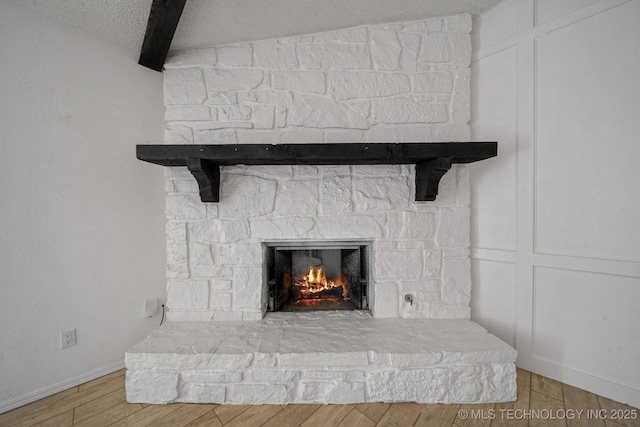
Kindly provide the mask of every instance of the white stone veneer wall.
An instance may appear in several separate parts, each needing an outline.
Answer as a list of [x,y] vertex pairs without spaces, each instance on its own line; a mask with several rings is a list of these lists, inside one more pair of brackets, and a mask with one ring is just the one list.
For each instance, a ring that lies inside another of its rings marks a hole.
[[[186,168],[166,168],[168,320],[222,320],[261,319],[267,303],[263,292],[262,241],[280,240],[373,240],[371,307],[374,317],[468,318],[470,289],[469,256],[469,195],[467,167],[455,166],[443,177],[436,202],[414,202],[414,165],[383,165],[379,166],[237,166],[221,168],[221,202],[204,204],[199,200],[197,184]],[[469,82],[471,16],[459,16],[388,25],[366,26],[312,35],[189,50],[169,57],[164,74],[166,144],[374,142],[440,142],[469,140],[470,93]],[[413,306],[403,301],[403,296],[409,292],[414,298]]]

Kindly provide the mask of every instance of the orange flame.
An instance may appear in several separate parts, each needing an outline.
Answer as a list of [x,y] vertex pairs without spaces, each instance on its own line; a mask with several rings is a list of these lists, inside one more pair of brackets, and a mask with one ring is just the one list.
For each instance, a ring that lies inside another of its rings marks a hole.
[[300,292],[303,297],[308,296],[332,289],[342,287],[342,295],[343,299],[347,299],[346,281],[342,278],[335,280],[327,280],[326,275],[321,267],[318,268],[310,267],[309,272],[301,278],[296,278],[295,286],[300,287]]

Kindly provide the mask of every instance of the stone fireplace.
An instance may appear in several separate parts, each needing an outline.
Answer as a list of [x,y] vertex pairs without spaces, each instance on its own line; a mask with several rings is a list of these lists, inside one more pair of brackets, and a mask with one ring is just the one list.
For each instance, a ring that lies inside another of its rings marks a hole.
[[[166,167],[167,324],[126,354],[128,401],[147,402],[289,403],[294,402],[348,403],[370,401],[479,402],[515,400],[515,351],[470,321],[470,222],[469,179],[466,167],[454,165],[441,179],[437,199],[431,203],[414,201],[416,165],[297,165],[270,166],[238,165],[220,167],[220,202],[201,203],[198,185],[187,167]],[[469,140],[469,81],[471,16],[461,15],[422,21],[355,28],[312,35],[189,50],[170,57],[165,69],[166,144],[447,142]],[[334,327],[342,331],[343,344],[325,337],[322,330]]]

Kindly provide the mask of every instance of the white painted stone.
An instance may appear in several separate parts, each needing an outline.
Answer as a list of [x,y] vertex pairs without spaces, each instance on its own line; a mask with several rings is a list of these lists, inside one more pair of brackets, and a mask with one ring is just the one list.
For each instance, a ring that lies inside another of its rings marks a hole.
[[455,33],[432,33],[423,36],[421,48],[419,55],[418,60],[422,62],[443,63],[450,63],[454,65],[468,67],[471,62],[471,39],[469,34]]
[[313,351],[301,353],[281,353],[279,357],[280,363],[279,367],[286,368],[290,368],[310,366],[330,366],[334,368],[343,367],[341,368],[368,365],[368,359],[367,353],[363,351],[357,352],[333,352],[330,347],[327,347],[326,352],[315,352]]
[[206,210],[198,195],[186,194],[167,195],[165,212],[168,220],[191,220],[202,219],[206,217]]
[[278,354],[273,354],[255,353],[254,365],[255,367],[264,368],[272,368],[277,366],[278,362]]
[[167,242],[167,269],[166,273],[168,279],[183,279],[189,277],[189,272],[187,258],[187,245],[185,224],[181,222],[168,222],[165,227]]
[[326,381],[331,380],[358,381],[363,381],[365,377],[364,371],[360,370],[337,370],[339,371],[331,370],[332,371],[324,370],[302,370],[301,373],[301,378],[307,380],[309,379],[314,380],[322,380]]
[[169,107],[165,109],[164,119],[166,122],[175,121],[185,121],[208,120],[216,119],[211,114],[209,107],[205,106],[192,106],[188,107],[183,106],[179,107]]
[[267,402],[271,404],[283,404],[290,400],[288,391],[286,385],[276,384],[234,384],[229,387],[228,403],[249,405],[254,404],[261,404]]
[[345,404],[363,402],[365,399],[365,387],[364,383],[335,381],[329,382],[308,382],[302,382],[302,401],[306,401],[327,404]]
[[176,180],[173,182],[174,186],[173,187],[173,191],[177,193],[195,193],[199,194],[199,188],[197,183],[194,178],[189,180]]
[[242,371],[238,370],[237,371],[231,370],[222,370],[220,371],[196,372],[193,371],[189,372],[182,372],[180,375],[180,379],[186,383],[194,382],[205,383],[215,383],[240,382],[242,379]]
[[421,35],[417,34],[410,34],[401,32],[397,32],[397,36],[402,49],[399,61],[400,69],[406,72],[415,72],[417,69],[417,57],[420,46],[421,39]]
[[412,76],[413,82],[413,93],[451,93],[453,90],[453,80],[450,71],[438,71],[436,72],[420,73]]
[[399,62],[402,49],[397,35],[395,31],[385,30],[371,30],[371,49],[374,68],[378,70],[384,70],[388,71],[393,70],[398,70],[400,67]]
[[460,247],[470,247],[470,213],[469,209],[461,208],[444,208],[440,210],[440,219],[436,239],[436,243],[442,247],[449,247],[453,248]]
[[[367,384],[372,400],[389,402],[408,401],[423,403],[451,403],[456,402],[469,403],[477,401],[481,401],[484,393],[493,394],[497,401],[506,401],[515,399],[516,391],[513,387],[513,377],[516,371],[484,366],[480,367],[470,366],[460,366],[453,368],[411,369],[387,370],[379,372],[372,372],[367,375]],[[490,376],[495,383],[485,388],[478,385],[485,383],[484,378]],[[464,387],[451,387],[451,382],[456,383],[464,381]],[[503,375],[496,375],[496,370],[506,371]]]
[[271,129],[274,127],[275,107],[273,106],[266,106],[258,105],[253,107],[253,116],[252,118],[253,128],[258,129]]
[[[459,403],[480,403],[515,400],[515,351],[475,323],[465,320],[396,319],[380,320],[361,312],[319,312],[313,313],[271,313],[261,321],[239,322],[168,322],[126,353],[125,362],[127,369],[127,394],[137,398],[148,397],[161,404],[169,401],[268,404],[297,403],[354,403],[378,400]],[[220,401],[220,390],[215,391],[214,386],[226,386],[225,402]],[[164,395],[161,400],[154,395],[158,390]],[[128,380],[137,376],[138,384]]]
[[240,128],[251,128],[252,124],[248,121],[200,121],[191,123],[190,125],[195,132],[233,128],[231,129]]
[[434,213],[430,212],[416,212],[400,211],[389,214],[387,225],[388,235],[392,238],[404,239],[408,238],[417,239],[433,239],[436,227],[436,219]]
[[372,101],[372,112],[374,119],[381,123],[395,124],[410,123],[436,123],[447,122],[449,115],[449,109],[446,103],[427,103],[417,102],[411,98],[407,97],[397,97],[391,98],[376,99]]
[[213,260],[211,252],[209,245],[205,245],[190,241],[189,250],[189,260],[190,266],[213,266]]
[[207,220],[191,223],[188,226],[190,237],[195,241],[206,244],[221,242],[235,242],[249,237],[248,223],[240,217],[236,219],[226,220],[219,219]]
[[294,239],[307,238],[314,227],[315,223],[312,218],[291,217],[287,218],[265,219],[254,219],[250,220],[252,235],[253,238],[262,239]]
[[291,93],[292,92],[284,91],[254,90],[256,91],[240,92],[237,95],[239,102],[258,103],[272,105],[279,107],[287,107],[291,105],[293,101],[293,97]]
[[238,140],[238,142],[255,143],[258,141],[261,143],[302,143],[301,140],[305,143],[322,143],[324,134],[322,130],[287,128],[288,129],[270,130],[267,131],[263,130],[240,130],[236,132]]
[[213,291],[223,290],[227,290],[231,289],[231,280],[215,278],[210,280],[210,289]]
[[296,95],[292,104],[289,108],[287,118],[287,124],[291,126],[297,126],[317,128],[350,128],[365,129],[369,127],[368,121],[346,104],[321,97],[308,95]]
[[218,92],[208,91],[208,97],[205,103],[212,105],[233,105],[238,103],[238,95],[234,92]]
[[375,290],[373,294],[374,301],[373,302],[373,312],[376,318],[398,318],[398,312],[399,301],[398,296],[398,289],[396,283],[376,283]]
[[363,101],[357,100],[347,102],[349,107],[356,111],[364,118],[369,118],[371,114],[371,102],[367,100]]
[[164,138],[164,144],[194,144],[194,138],[192,129],[186,126],[166,123],[165,127]]
[[291,382],[297,380],[299,376],[299,371],[282,370],[270,369],[268,370],[262,369],[258,370],[254,370],[250,371],[248,376],[250,381],[264,383],[273,382],[280,383],[287,382]]
[[234,308],[250,308],[260,310],[262,309],[262,267],[259,265],[250,267],[234,267],[234,273],[233,304]]
[[221,200],[219,206],[219,216],[222,218],[229,218],[233,219],[250,215],[261,215],[272,211],[275,199],[276,185],[276,181],[257,177],[253,177],[241,175],[224,174],[221,179]]
[[194,138],[195,144],[219,144],[236,143],[238,142],[237,135],[235,130],[231,130],[225,129],[217,130],[202,130],[194,132]]
[[183,382],[179,385],[175,401],[180,402],[203,403],[221,403],[225,402],[226,392],[226,387],[223,385],[209,384],[196,381]]
[[296,55],[296,49],[294,45],[288,44],[282,44],[274,40],[270,40],[268,41],[253,43],[253,53],[255,60],[255,66],[261,68],[268,70],[287,70],[296,69],[298,65],[298,61]]
[[352,212],[353,208],[351,192],[351,177],[346,177],[331,176],[322,178],[321,185],[321,202],[318,208],[319,215],[330,215],[343,214]]
[[214,92],[236,91],[243,90],[251,90],[261,88],[265,79],[264,71],[253,69],[204,69],[204,80],[206,85],[207,91]]
[[430,319],[470,319],[470,308],[464,305],[437,303],[429,303],[425,305],[425,310],[424,317]]
[[410,194],[407,177],[398,177],[376,178],[353,178],[354,209],[357,211],[363,211],[367,212],[379,210],[383,210],[400,209],[408,206]]
[[319,43],[335,42],[346,43],[368,43],[368,31],[366,27],[358,27],[354,28],[350,28],[313,35],[313,43]]
[[206,310],[209,305],[209,290],[208,281],[200,281],[193,280],[189,281],[169,281],[167,284],[167,307],[171,310]]
[[232,304],[232,294],[228,292],[211,292],[210,295],[209,308],[214,309],[227,308],[231,308]]
[[128,370],[125,377],[127,396],[127,402],[132,403],[145,403],[162,404],[172,402],[177,396],[178,373],[169,373],[142,371],[132,371]]
[[293,181],[279,182],[275,203],[274,213],[281,216],[298,215],[315,215],[320,200],[319,189],[320,180],[301,180]]
[[409,77],[403,74],[391,73],[381,73],[366,71],[345,71],[343,72],[333,72],[328,74],[329,90],[329,95],[334,98],[339,100],[368,98],[373,97],[383,97],[411,92],[411,83]]
[[352,165],[352,172],[354,176],[380,177],[384,177],[397,175],[401,175],[401,169],[400,165]]
[[[328,130],[324,132],[325,138],[325,142],[330,143],[340,143],[347,142],[351,143],[356,142],[365,142],[366,131],[358,130]],[[369,116],[367,112],[366,116],[365,118]],[[368,143],[372,141],[367,140]]]
[[447,258],[445,257],[443,261],[443,277],[444,282],[442,288],[442,302],[449,304],[469,305],[470,300],[471,287],[470,266],[470,262],[469,258]]
[[[156,343],[156,348],[134,347],[125,354],[125,365],[128,370],[139,371],[149,371],[170,372],[203,370],[207,372],[225,370],[242,370],[248,368],[252,363],[254,354],[211,352],[212,348],[203,346],[203,337],[200,333],[195,334],[194,327],[200,328],[205,325],[213,322],[174,322],[188,325],[189,335],[183,335],[182,340],[176,341],[174,337]],[[163,352],[158,351],[164,348]]]
[[373,217],[364,215],[353,215],[349,216],[326,216],[318,217],[315,222],[315,226],[308,234],[310,238],[331,239],[353,238],[362,239],[380,238],[383,234],[382,228],[379,222]]
[[470,107],[470,78],[471,72],[469,68],[463,69],[455,72],[454,87],[451,103],[451,121],[455,123],[463,123],[465,124],[469,122],[471,118]]
[[218,121],[245,121],[251,119],[251,108],[247,106],[235,105],[236,106],[220,107],[217,109],[218,113]]
[[331,166],[321,166],[323,177],[325,178],[330,177],[341,176],[346,177],[351,174],[351,170],[349,165],[335,165]]
[[248,67],[252,66],[252,55],[251,46],[238,46],[233,45],[229,46],[216,47],[217,61],[216,66],[221,68],[234,67]]
[[[269,143],[435,141],[467,140],[470,132],[468,124],[469,71],[458,63],[468,52],[466,32],[471,17],[465,16],[409,23],[355,28],[316,35],[254,43],[256,51],[248,43],[222,46],[186,53],[173,69],[178,77],[166,83],[198,86],[207,98],[169,106],[166,113],[167,127],[165,143]],[[397,278],[372,276],[372,308],[383,293],[374,292],[379,285],[393,283],[392,308],[395,317],[468,316],[468,307],[463,302],[442,303],[447,298],[460,302],[465,294],[439,294],[447,279],[442,258],[468,257],[468,239],[459,228],[459,209],[468,210],[468,180],[455,168],[441,180],[438,200],[427,205],[413,201],[415,167],[390,165],[386,166],[308,166],[288,167],[284,175],[278,167],[236,166],[222,168],[221,203],[199,206],[198,185],[186,168],[167,168],[167,191],[193,205],[179,208],[177,198],[167,200],[170,221],[180,221],[181,239],[167,244],[167,275],[170,280],[184,279],[209,280],[210,293],[226,295],[201,311],[171,310],[171,319],[261,320],[264,308],[260,240],[337,239],[384,240],[373,253],[420,253],[419,271]],[[412,292],[416,303],[408,309],[400,300],[404,292]],[[450,49],[435,59],[430,50],[439,42]],[[186,61],[203,62],[196,68],[186,68]],[[311,93],[328,93],[334,100]],[[239,274],[241,267],[254,273]],[[453,237],[444,237],[452,229]],[[247,286],[259,283],[253,290]]]
[[203,77],[202,71],[198,69],[184,69],[178,70],[168,69],[163,73],[164,79],[164,106],[181,105],[187,105],[202,104],[207,97]]
[[299,64],[302,69],[309,70],[364,70],[371,69],[372,63],[367,44],[348,44],[328,43],[323,44],[297,45],[296,50]]
[[438,277],[441,271],[442,265],[442,251],[433,250],[429,251],[424,251],[424,266],[425,268],[423,273],[425,277]]
[[325,78],[325,74],[321,72],[305,71],[276,71],[271,73],[273,88],[277,90],[286,90],[322,94],[326,91]]
[[262,265],[262,254],[260,246],[255,244],[241,243],[230,243],[228,244],[216,244],[212,245],[212,253],[216,264],[221,265]]
[[375,255],[374,268],[376,279],[384,280],[413,279],[413,280],[421,278],[423,273],[423,257],[421,251],[376,251]]
[[300,178],[315,177],[319,176],[319,168],[315,166],[305,165],[294,165],[292,169],[295,178]]

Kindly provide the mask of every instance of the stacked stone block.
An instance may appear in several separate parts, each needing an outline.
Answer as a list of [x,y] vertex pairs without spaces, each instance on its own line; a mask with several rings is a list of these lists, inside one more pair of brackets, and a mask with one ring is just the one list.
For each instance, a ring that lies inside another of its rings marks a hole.
[[[207,205],[199,201],[197,184],[186,168],[166,168],[168,315],[170,320],[255,320],[263,317],[266,304],[263,285],[262,242],[280,240],[372,240],[372,311],[375,317],[469,318],[470,285],[469,258],[469,192],[467,168],[455,165],[443,178],[436,202],[414,202],[414,165],[369,166],[237,166],[221,168],[221,202]],[[312,35],[188,50],[170,57],[165,70],[166,144],[396,142],[426,142],[467,141],[469,137],[469,81],[471,17],[463,15],[415,22],[354,28]],[[413,305],[403,301],[404,294],[413,295]]]

